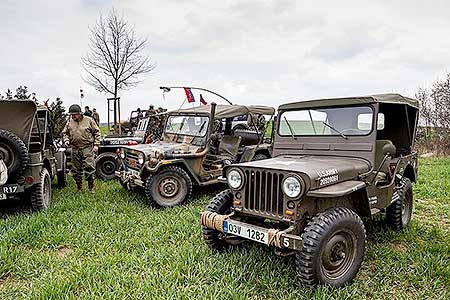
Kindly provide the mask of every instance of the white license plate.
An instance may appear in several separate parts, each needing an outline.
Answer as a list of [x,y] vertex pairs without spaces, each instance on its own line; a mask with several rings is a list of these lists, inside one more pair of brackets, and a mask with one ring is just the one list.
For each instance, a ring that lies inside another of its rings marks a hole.
[[0,193],[0,200],[6,200],[7,199],[7,195],[4,193]]
[[258,242],[268,244],[268,229],[262,229],[258,227],[243,223],[231,220],[224,220],[224,232],[230,234],[238,236]]

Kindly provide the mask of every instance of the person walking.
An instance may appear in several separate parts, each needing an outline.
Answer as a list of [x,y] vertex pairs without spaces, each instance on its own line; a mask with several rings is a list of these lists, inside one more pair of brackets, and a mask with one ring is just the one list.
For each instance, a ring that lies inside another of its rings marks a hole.
[[99,115],[96,110],[96,108],[93,108],[93,110],[92,117],[98,126],[99,126],[100,120]]
[[94,176],[95,171],[94,152],[98,152],[98,148],[100,144],[100,131],[95,121],[90,117],[82,115],[81,108],[78,104],[74,104],[69,107],[70,118],[63,129],[63,141],[66,146],[72,145],[72,174],[77,186],[77,191],[81,192],[83,188],[82,178],[84,173],[88,186],[89,191],[93,193],[94,191]]
[[92,117],[92,112],[89,108],[89,106],[85,106],[85,109],[84,116]]

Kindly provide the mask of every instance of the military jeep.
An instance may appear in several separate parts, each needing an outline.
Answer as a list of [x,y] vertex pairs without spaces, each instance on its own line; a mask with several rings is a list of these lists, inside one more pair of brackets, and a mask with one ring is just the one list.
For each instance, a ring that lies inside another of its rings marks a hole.
[[145,143],[149,143],[154,142],[160,139],[163,128],[166,113],[159,113],[157,114],[150,114],[140,119],[137,126],[133,131],[132,135],[119,136],[109,135],[101,139],[98,154],[95,161],[96,169],[96,174],[98,178],[106,180],[115,179],[115,173],[118,169],[119,165],[116,154],[117,150],[122,146],[130,146]]
[[396,94],[385,94],[363,97],[314,100],[280,105],[274,131],[273,158],[227,166],[224,170],[224,177],[228,181],[229,189],[217,195],[201,215],[202,231],[205,242],[210,248],[218,250],[247,241],[255,241],[274,248],[276,255],[295,255],[297,273],[304,287],[312,287],[321,284],[340,287],[354,279],[363,260],[366,240],[366,233],[362,218],[369,218],[381,213],[385,214],[385,222],[395,230],[401,230],[410,223],[413,205],[412,183],[417,180],[417,153],[412,150],[418,116],[418,101]]
[[251,130],[233,130],[233,118],[240,115],[274,115],[274,109],[266,106],[217,105],[213,103],[205,106],[177,110],[168,113],[163,134],[162,140],[152,144],[145,144],[120,148],[121,170],[116,172],[119,181],[126,189],[144,188],[146,197],[149,202],[161,207],[167,207],[177,205],[189,198],[193,185],[204,186],[217,183],[224,166],[234,163],[266,158],[270,157],[270,144],[264,142],[264,130],[260,131],[256,128]]
[[52,190],[51,184],[54,177],[57,177],[57,183],[60,188],[67,186],[66,158],[63,150],[59,150],[55,142],[53,135],[51,121],[47,107],[43,106],[37,107],[33,101],[15,100],[0,101],[0,200],[12,199],[21,196],[28,198],[33,209],[40,210],[46,209],[50,206]]

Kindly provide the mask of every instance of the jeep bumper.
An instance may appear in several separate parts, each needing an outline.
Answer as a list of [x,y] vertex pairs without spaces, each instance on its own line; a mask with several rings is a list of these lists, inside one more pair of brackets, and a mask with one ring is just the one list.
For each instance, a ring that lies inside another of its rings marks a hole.
[[268,246],[274,246],[278,248],[296,250],[300,250],[302,246],[302,240],[300,236],[288,233],[287,230],[280,230],[271,228],[267,228],[239,221],[233,220],[230,215],[222,215],[212,212],[206,211],[201,214],[201,225],[205,226],[223,233],[230,235],[238,236],[244,239],[250,240],[262,243]]
[[24,191],[24,187],[23,185],[13,184],[9,184],[1,186],[0,187],[0,200],[6,200],[6,199],[14,197],[15,194],[23,193]]
[[140,186],[140,187],[144,187],[145,183],[141,179],[138,171],[117,171],[116,170],[115,175],[122,183],[127,185],[131,187]]

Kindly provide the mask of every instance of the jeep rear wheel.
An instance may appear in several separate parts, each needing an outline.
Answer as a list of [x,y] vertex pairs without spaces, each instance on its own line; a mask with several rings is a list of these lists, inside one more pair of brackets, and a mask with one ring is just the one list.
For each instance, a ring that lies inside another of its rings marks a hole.
[[413,196],[412,185],[411,181],[407,178],[403,178],[400,183],[400,186],[397,191],[398,199],[389,205],[386,210],[386,221],[389,226],[394,230],[399,231],[405,228],[410,222],[412,217],[413,203]]
[[6,130],[0,129],[0,159],[2,159],[7,167],[8,171],[8,177],[15,179],[22,175],[27,165],[29,159],[28,150],[25,144],[18,136],[11,132]]
[[170,207],[178,205],[182,203],[190,197],[192,190],[192,181],[186,171],[179,167],[175,166],[169,166],[155,174],[150,175],[146,181],[145,190],[146,197],[150,203],[153,203],[160,207]]
[[99,179],[109,180],[115,178],[115,172],[118,167],[118,165],[115,154],[110,152],[106,152],[101,154],[96,158],[95,164],[96,168],[96,174]]
[[[228,238],[222,233],[213,229],[211,229],[205,226],[202,226],[202,234],[205,242],[208,247],[214,250],[220,251],[226,249],[229,245],[236,244],[244,242],[235,237]],[[224,215],[231,213],[231,209],[233,200],[233,194],[230,189],[226,189],[228,190],[223,191],[215,196],[207,207],[206,211],[214,212],[219,214]]]
[[40,182],[34,185],[31,189],[30,193],[30,197],[32,209],[37,210],[45,210],[50,207],[52,193],[51,182],[51,178],[48,170],[44,168],[40,173]]
[[323,284],[338,287],[340,287],[352,281],[356,275],[361,265],[364,256],[366,235],[364,225],[359,216],[354,212],[347,208],[334,208],[326,211],[315,216],[307,225],[302,235],[303,243],[301,251],[296,254],[296,260],[297,272],[303,285],[310,288],[314,287],[318,284]]

